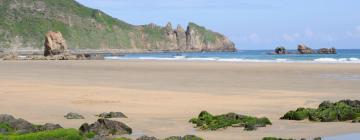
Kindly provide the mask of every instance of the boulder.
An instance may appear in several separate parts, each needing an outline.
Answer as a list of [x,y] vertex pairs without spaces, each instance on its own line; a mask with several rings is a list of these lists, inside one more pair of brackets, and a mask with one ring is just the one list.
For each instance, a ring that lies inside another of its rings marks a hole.
[[126,116],[121,112],[111,112],[107,113],[105,112],[103,113],[102,113],[98,115],[97,116],[101,118],[127,118],[127,116]]
[[[18,119],[14,118],[12,115],[2,114],[0,116],[0,125],[4,126],[5,123],[7,125],[6,130],[9,131],[10,129],[16,133],[20,134],[33,133],[31,132],[45,131],[59,129],[63,127],[59,126],[61,125],[48,123],[44,125],[35,125],[25,120],[20,118]],[[0,131],[2,132],[6,132],[4,128],[6,127],[0,127]]]
[[37,130],[35,126],[29,122],[25,120],[20,118],[18,119],[14,118],[12,115],[2,114],[0,116],[0,124],[8,124],[10,128],[12,128],[15,132],[22,133],[26,133],[35,132]]
[[96,135],[103,136],[117,135],[130,134],[132,133],[132,129],[125,124],[121,122],[105,119],[98,119],[95,123],[91,124],[90,125],[86,123],[82,125],[79,129],[82,133],[87,133],[92,132],[96,134]]
[[59,55],[66,54],[68,50],[68,48],[65,40],[60,32],[53,32],[51,31],[46,34],[45,39],[44,48],[45,46],[44,52],[44,56],[48,56]]
[[312,49],[303,44],[299,44],[301,45],[298,45],[298,52],[301,54],[313,54],[314,52]]
[[318,50],[318,54],[336,54],[337,53],[336,48],[322,48]]
[[63,117],[67,118],[65,119],[85,119],[82,115],[75,113],[71,112],[69,113]]

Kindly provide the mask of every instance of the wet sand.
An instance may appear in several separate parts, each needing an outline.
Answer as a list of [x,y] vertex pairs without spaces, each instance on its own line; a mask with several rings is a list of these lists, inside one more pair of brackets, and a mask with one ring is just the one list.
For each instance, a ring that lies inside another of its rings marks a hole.
[[[284,121],[278,119],[287,111],[301,106],[306,107],[315,107],[323,100],[359,99],[360,83],[360,65],[354,64],[325,64],[249,63],[217,62],[182,62],[160,61],[0,61],[0,113],[12,114],[17,117],[21,117],[34,123],[44,123],[49,122],[58,123],[65,127],[77,128],[84,122],[93,123],[96,119],[95,114],[108,111],[120,111],[126,114],[129,118],[119,120],[124,122],[134,129],[134,138],[144,134],[161,138],[174,135],[194,134],[210,140],[227,139],[231,140],[246,139],[260,139],[265,136],[275,136],[287,138],[306,138],[360,132],[360,125],[347,122],[323,123],[316,123],[305,121]],[[256,131],[247,132],[240,128],[232,128],[211,132],[197,131],[187,121],[196,116],[203,109],[215,114],[233,112],[261,117],[268,116],[274,124],[265,128],[261,128]],[[69,112],[76,112],[85,115],[86,120],[67,120],[62,117]]]

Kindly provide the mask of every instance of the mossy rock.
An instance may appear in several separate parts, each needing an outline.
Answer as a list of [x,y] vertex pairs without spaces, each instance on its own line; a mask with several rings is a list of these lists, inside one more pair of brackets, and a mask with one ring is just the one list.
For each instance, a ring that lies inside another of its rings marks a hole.
[[334,103],[327,101],[322,102],[317,109],[305,108],[298,108],[297,110],[288,112],[280,119],[295,120],[303,120],[308,119],[311,121],[331,122],[338,121],[345,121],[352,120],[360,116],[360,107],[357,100],[353,101],[349,100],[343,100],[338,102]]
[[195,127],[199,128],[203,130],[217,130],[222,128],[226,128],[230,126],[235,126],[245,127],[245,130],[255,130],[259,127],[265,127],[272,124],[269,119],[264,117],[262,118],[258,118],[250,116],[241,115],[233,113],[224,114],[220,115],[215,115],[215,116],[211,114],[206,111],[202,111],[197,118],[193,118],[188,122],[195,124]]

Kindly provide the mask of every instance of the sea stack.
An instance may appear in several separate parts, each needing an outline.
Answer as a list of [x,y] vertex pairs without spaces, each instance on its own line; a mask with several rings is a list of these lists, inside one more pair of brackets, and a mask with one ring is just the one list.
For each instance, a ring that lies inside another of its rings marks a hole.
[[303,44],[299,44],[301,45],[298,45],[298,52],[301,54],[313,54],[314,52],[311,48]]
[[332,47],[334,48],[323,48],[319,49],[318,54],[336,54],[337,53],[336,48]]
[[280,46],[276,48],[275,51],[276,54],[287,54],[286,48],[282,46]]
[[53,32],[51,31],[47,33],[45,37],[44,50],[44,56],[49,56],[65,54],[67,52],[68,48],[66,42],[61,33],[62,32]]

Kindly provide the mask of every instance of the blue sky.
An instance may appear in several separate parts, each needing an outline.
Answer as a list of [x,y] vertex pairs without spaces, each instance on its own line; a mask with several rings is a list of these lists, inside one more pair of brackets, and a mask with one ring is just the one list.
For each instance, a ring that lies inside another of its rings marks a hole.
[[342,48],[351,48],[360,49],[360,0],[76,0],[84,5],[104,11],[112,16],[132,24],[139,25],[151,23],[155,23],[159,25],[165,25],[168,21],[172,22],[174,27],[180,23],[184,28],[190,21],[204,26],[214,31],[219,32],[227,36],[236,44],[237,48],[245,50],[254,49],[272,49],[279,45],[283,45],[290,49],[295,49],[297,44],[304,43],[313,48],[331,47]]

